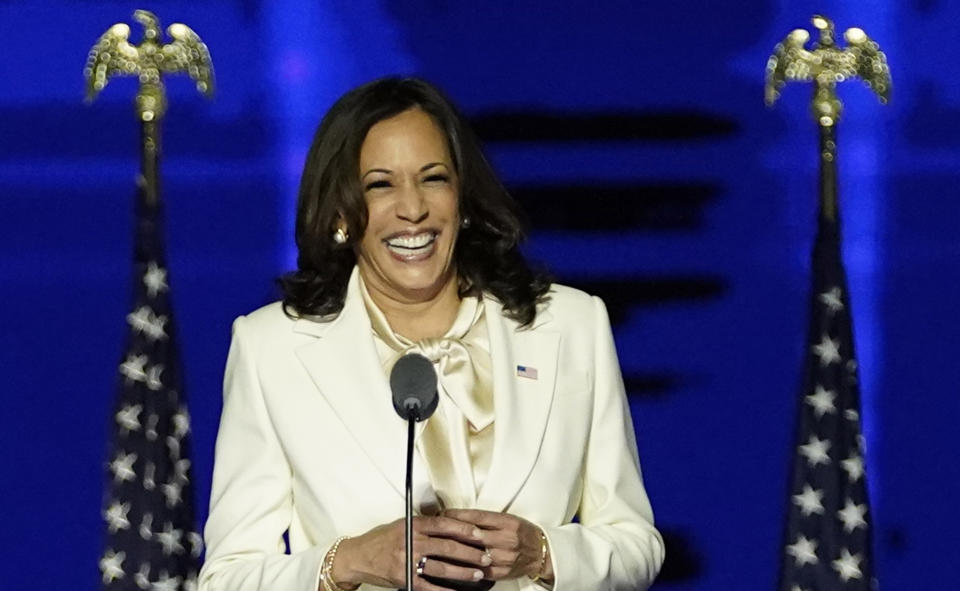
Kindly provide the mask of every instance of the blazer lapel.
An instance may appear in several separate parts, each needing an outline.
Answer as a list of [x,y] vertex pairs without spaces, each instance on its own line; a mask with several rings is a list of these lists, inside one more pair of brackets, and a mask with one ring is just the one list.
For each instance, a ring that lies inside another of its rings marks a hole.
[[294,330],[319,337],[314,341],[298,348],[296,354],[320,392],[327,400],[335,413],[372,462],[400,495],[404,495],[403,483],[406,431],[404,421],[394,412],[389,385],[380,363],[371,334],[370,324],[359,290],[358,276],[356,269],[350,279],[343,309],[335,320],[328,322],[318,322],[302,319],[295,323]]
[[493,364],[495,420],[494,447],[490,470],[477,498],[477,508],[493,511],[502,511],[508,507],[525,482],[538,457],[554,394],[560,335],[541,328],[550,321],[546,310],[540,311],[534,327],[519,330],[517,323],[503,316],[501,303],[487,296],[484,300]]

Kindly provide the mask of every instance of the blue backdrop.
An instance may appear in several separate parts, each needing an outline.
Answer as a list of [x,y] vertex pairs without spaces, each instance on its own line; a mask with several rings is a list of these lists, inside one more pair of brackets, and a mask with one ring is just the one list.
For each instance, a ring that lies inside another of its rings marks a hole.
[[775,111],[762,107],[764,63],[774,44],[821,9],[843,28],[860,25],[887,51],[894,78],[894,102],[883,108],[858,82],[842,87],[847,112],[840,128],[841,198],[863,392],[877,567],[882,589],[952,589],[956,578],[960,470],[953,453],[960,410],[956,302],[960,300],[960,54],[960,5],[942,0],[820,2],[769,0],[458,3],[422,0],[332,2],[301,0],[128,3],[0,1],[0,294],[2,425],[3,589],[96,588],[102,531],[101,498],[109,419],[131,290],[132,203],[138,146],[131,80],[115,80],[91,107],[81,105],[85,54],[103,31],[141,7],[194,28],[211,48],[219,91],[211,104],[198,97],[188,80],[170,80],[163,167],[171,278],[194,430],[194,471],[200,518],[205,517],[223,370],[232,319],[276,297],[272,279],[292,264],[292,199],[313,127],[335,98],[354,85],[388,73],[415,73],[442,85],[475,122],[493,162],[530,215],[529,255],[551,267],[562,281],[590,289],[608,300],[630,395],[644,471],[660,527],[670,536],[669,560],[659,589],[772,589],[776,577],[806,324],[809,259],[816,203],[816,149],[807,88],[789,86]]

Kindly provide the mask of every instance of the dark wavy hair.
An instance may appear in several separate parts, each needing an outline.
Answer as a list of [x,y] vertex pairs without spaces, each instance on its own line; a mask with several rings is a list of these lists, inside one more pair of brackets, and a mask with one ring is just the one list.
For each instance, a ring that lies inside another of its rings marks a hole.
[[[283,293],[283,310],[290,316],[324,316],[339,313],[343,306],[348,279],[356,262],[355,249],[367,225],[367,210],[359,179],[359,154],[366,135],[374,124],[416,107],[430,115],[446,137],[459,182],[459,208],[461,219],[469,219],[469,225],[460,230],[454,250],[460,295],[490,293],[502,303],[506,315],[526,326],[535,319],[537,303],[545,299],[551,283],[547,275],[531,268],[518,248],[523,238],[519,209],[491,168],[481,150],[478,141],[452,103],[435,87],[421,79],[392,77],[376,80],[348,92],[334,104],[320,123],[308,155],[300,183],[296,223],[297,270],[278,279]],[[333,234],[341,217],[350,236],[346,244],[334,243]]]

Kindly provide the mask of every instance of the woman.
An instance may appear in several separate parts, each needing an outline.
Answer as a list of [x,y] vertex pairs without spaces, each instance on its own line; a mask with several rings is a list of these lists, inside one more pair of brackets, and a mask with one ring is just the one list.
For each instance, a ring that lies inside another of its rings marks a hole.
[[302,177],[297,218],[298,270],[281,280],[285,299],[237,320],[226,370],[223,413],[217,443],[210,516],[206,526],[207,559],[200,576],[201,590],[318,590],[396,588],[404,586],[403,487],[405,424],[392,410],[387,374],[400,355],[415,350],[434,360],[440,377],[441,404],[418,434],[414,476],[416,589],[434,591],[488,581],[498,589],[643,589],[652,582],[663,560],[663,548],[641,480],[633,433],[606,312],[600,300],[549,281],[529,268],[517,247],[521,237],[515,205],[492,172],[458,113],[434,87],[416,79],[379,79],[348,93],[333,106],[318,129]]

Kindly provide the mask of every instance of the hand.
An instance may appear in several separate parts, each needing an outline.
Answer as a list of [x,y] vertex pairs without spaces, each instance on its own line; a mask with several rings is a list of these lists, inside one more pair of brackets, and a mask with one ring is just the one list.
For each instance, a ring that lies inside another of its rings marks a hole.
[[451,509],[443,511],[442,516],[473,524],[482,530],[482,542],[492,560],[491,565],[483,569],[486,579],[499,580],[518,578],[524,576],[534,578],[538,576],[547,583],[552,582],[553,576],[552,565],[549,559],[549,548],[546,558],[542,554],[540,531],[537,526],[522,518],[510,514],[468,509]]
[[[490,564],[490,557],[485,556],[481,531],[473,524],[447,516],[425,517],[413,518],[413,558],[415,562],[424,556],[429,557],[422,572],[430,576],[463,581],[477,581],[484,575],[478,568]],[[385,587],[404,588],[406,578],[404,518],[390,523],[379,526],[360,536],[345,539],[339,547],[331,574],[334,581],[344,588],[354,587],[362,583]],[[435,585],[421,577],[414,576],[414,589],[421,591],[443,591],[447,588]]]

